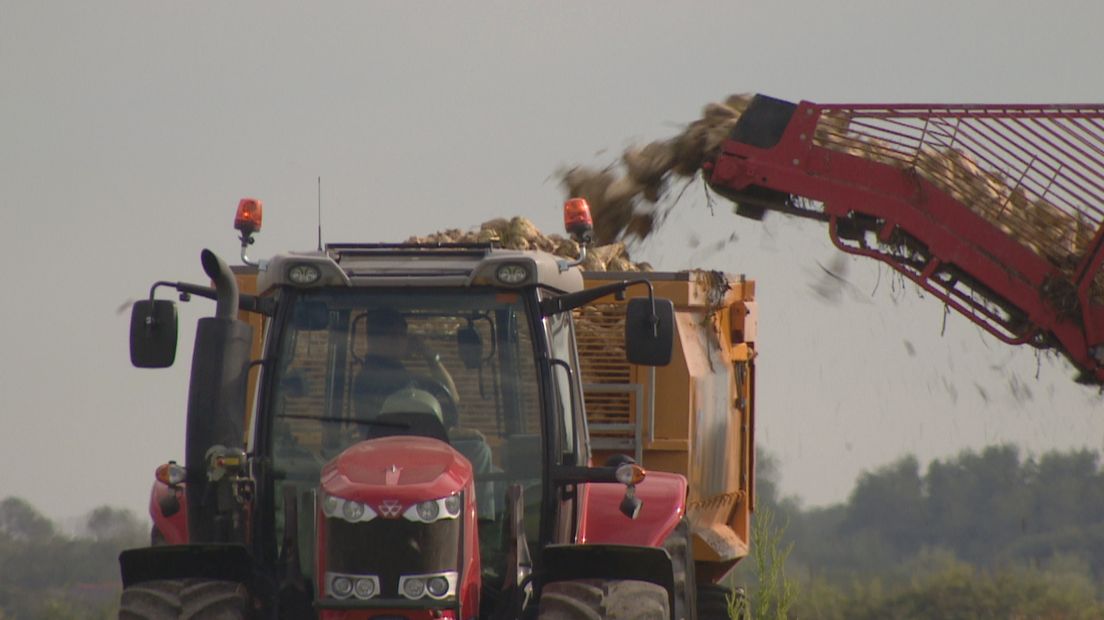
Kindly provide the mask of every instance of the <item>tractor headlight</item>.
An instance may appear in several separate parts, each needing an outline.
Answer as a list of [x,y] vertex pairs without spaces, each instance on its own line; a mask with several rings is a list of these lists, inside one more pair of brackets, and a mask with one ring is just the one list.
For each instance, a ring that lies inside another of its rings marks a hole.
[[353,591],[353,582],[349,577],[342,575],[337,575],[332,577],[330,584],[330,590],[332,595],[336,598],[341,598],[341,599],[349,597]]
[[513,263],[500,265],[497,269],[495,275],[496,279],[504,285],[513,286],[519,285],[526,281],[529,277],[529,272],[525,265]]
[[343,506],[342,513],[344,517],[347,521],[354,522],[359,521],[364,516],[365,510],[365,506],[359,502],[351,501],[346,501]]
[[341,519],[352,523],[366,521],[370,521],[379,515],[366,504],[322,493],[321,504],[321,509],[325,517]]
[[331,598],[344,599],[352,597],[363,600],[368,600],[378,595],[380,591],[379,577],[375,575],[361,575],[334,573],[326,573],[326,592]]
[[444,499],[443,505],[447,514],[452,517],[459,516],[462,506],[461,498],[459,494],[455,494]]
[[302,285],[308,285],[317,282],[321,277],[321,271],[318,266],[307,263],[298,263],[290,266],[287,271],[287,276],[288,280],[295,284]]
[[419,599],[423,597],[426,591],[426,583],[424,579],[419,577],[411,577],[406,578],[401,588],[404,597],[411,599]]
[[404,598],[415,600],[427,597],[436,600],[440,600],[457,595],[458,573],[454,571],[421,575],[410,575],[400,577],[400,592]]
[[417,504],[416,509],[417,515],[421,521],[430,522],[436,521],[441,511],[440,507],[436,501],[428,501]]
[[365,577],[356,579],[354,586],[354,593],[357,598],[364,599],[368,599],[378,594],[379,588],[376,577],[369,578]]
[[449,590],[449,582],[444,576],[436,576],[429,579],[426,583],[426,589],[430,596],[436,598],[441,598],[447,595]]
[[454,519],[459,517],[462,507],[462,496],[459,493],[442,498],[420,502],[407,509],[403,515],[407,520],[425,523],[432,523],[444,519]]

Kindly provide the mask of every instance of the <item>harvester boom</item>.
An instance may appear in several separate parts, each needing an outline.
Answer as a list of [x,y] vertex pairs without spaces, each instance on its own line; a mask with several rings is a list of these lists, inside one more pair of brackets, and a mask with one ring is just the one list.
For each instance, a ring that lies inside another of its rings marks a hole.
[[1104,381],[1104,279],[1100,274],[1104,246],[1104,105],[823,105],[809,102],[793,103],[756,95],[715,157],[702,168],[711,187],[740,204],[736,212],[758,218],[766,208],[827,222],[832,240],[843,251],[883,261],[1004,342],[1058,348],[1093,380]]

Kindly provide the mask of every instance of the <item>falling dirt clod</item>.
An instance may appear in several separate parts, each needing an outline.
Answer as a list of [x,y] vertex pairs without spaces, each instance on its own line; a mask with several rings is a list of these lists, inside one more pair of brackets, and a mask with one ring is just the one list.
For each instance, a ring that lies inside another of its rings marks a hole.
[[659,206],[672,177],[693,178],[709,155],[716,151],[731,132],[740,116],[751,100],[751,95],[732,95],[723,103],[710,103],[705,107],[701,118],[687,125],[680,134],[670,139],[627,148],[617,163],[604,169],[580,166],[561,169],[559,177],[568,196],[586,198],[591,207],[594,219],[596,243],[607,244],[627,237],[645,239],[653,233],[663,216]]

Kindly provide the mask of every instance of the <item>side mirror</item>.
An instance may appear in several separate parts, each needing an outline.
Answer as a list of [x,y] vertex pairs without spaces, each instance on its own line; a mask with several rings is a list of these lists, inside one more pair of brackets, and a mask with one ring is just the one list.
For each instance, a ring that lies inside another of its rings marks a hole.
[[633,364],[651,366],[664,366],[670,363],[673,345],[674,323],[674,308],[671,300],[655,298],[653,312],[653,301],[646,298],[636,298],[629,301],[626,311],[625,330],[625,347],[627,360]]
[[132,309],[130,331],[130,357],[133,365],[140,368],[168,368],[174,363],[178,336],[178,321],[175,301],[167,300],[156,300],[151,299],[134,302]]
[[482,364],[483,356],[482,340],[478,332],[474,326],[469,325],[458,330],[456,335],[458,355],[466,369],[473,369],[477,368]]

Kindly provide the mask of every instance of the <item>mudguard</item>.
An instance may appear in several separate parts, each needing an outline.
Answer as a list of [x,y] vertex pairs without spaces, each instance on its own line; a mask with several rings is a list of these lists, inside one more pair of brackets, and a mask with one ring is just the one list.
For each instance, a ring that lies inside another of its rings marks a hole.
[[187,508],[186,494],[183,489],[183,483],[174,489],[159,481],[155,481],[151,490],[149,511],[152,519],[155,531],[159,532],[165,544],[174,545],[182,545],[188,543]]
[[253,564],[251,556],[244,546],[231,544],[200,544],[194,545],[167,545],[132,549],[121,552],[119,558],[123,587],[152,580],[198,578],[250,583],[253,576]]
[[632,545],[650,547],[660,547],[686,513],[687,482],[683,476],[667,472],[649,471],[645,479],[635,487],[635,496],[644,502],[637,519],[632,520],[622,514],[619,507],[626,490],[622,484],[594,484],[580,485],[580,524],[577,537],[578,543],[593,544]]

